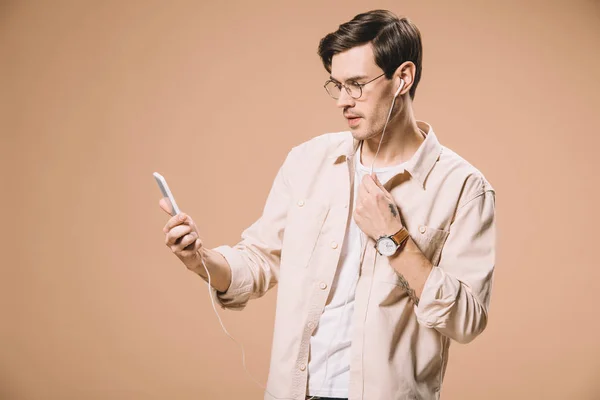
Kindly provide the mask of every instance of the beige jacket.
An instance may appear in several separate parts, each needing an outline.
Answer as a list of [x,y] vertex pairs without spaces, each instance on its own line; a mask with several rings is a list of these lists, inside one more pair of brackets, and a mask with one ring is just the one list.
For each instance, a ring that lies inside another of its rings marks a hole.
[[[495,259],[495,192],[482,173],[454,152],[441,145],[429,124],[418,120],[418,125],[427,135],[405,169],[384,185],[396,201],[412,239],[434,266],[427,280],[418,307],[413,304],[399,284],[398,277],[386,258],[376,253],[373,240],[369,238],[356,290],[352,331],[349,400],[438,399],[447,362],[450,342],[468,343],[483,331],[487,322]],[[223,308],[243,310],[249,300],[260,296],[279,283],[270,369],[267,388],[275,397],[265,394],[265,399],[285,398],[301,400],[306,394],[310,337],[316,326],[326,303],[338,263],[347,225],[350,221],[355,156],[359,143],[348,131],[321,135],[293,148],[278,172],[260,218],[243,232],[241,241],[234,246],[221,246],[214,249],[225,257],[232,269],[232,281],[227,293],[212,292]]]

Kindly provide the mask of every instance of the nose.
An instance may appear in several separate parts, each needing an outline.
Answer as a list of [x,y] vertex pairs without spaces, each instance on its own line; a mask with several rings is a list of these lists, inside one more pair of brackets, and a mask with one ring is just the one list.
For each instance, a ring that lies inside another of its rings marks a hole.
[[337,107],[342,108],[353,107],[355,104],[355,99],[351,97],[349,93],[343,88],[340,92],[339,98],[337,99],[336,104]]

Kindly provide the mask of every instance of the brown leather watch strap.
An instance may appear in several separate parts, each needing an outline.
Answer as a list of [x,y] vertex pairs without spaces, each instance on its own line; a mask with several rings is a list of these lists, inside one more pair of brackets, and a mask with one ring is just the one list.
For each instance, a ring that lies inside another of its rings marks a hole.
[[398,246],[402,246],[409,236],[408,230],[403,226],[399,231],[392,236],[392,238],[396,243]]

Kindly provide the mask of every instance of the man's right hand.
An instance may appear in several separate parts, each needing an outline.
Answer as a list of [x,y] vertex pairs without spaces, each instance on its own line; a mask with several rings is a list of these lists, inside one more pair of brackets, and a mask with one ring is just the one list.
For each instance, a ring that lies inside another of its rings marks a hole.
[[[202,258],[201,254],[202,242],[199,236],[197,228],[194,222],[190,216],[184,213],[180,213],[171,217],[163,229],[166,236],[165,243],[171,250],[184,264],[190,270],[197,272],[198,268],[202,269]],[[159,199],[159,205],[167,214],[171,215],[171,208],[166,198]]]

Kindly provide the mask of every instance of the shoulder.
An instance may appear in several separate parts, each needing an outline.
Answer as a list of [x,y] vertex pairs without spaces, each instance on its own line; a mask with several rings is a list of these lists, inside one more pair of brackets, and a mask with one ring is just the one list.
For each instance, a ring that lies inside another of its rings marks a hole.
[[288,154],[289,162],[308,162],[312,160],[316,161],[335,156],[340,152],[352,146],[353,139],[352,134],[348,131],[334,132],[324,133],[314,137],[292,147]]
[[442,151],[438,162],[438,166],[451,181],[461,185],[461,194],[458,208],[460,208],[476,198],[486,194],[495,196],[495,190],[482,172],[467,160],[448,147],[442,145]]

